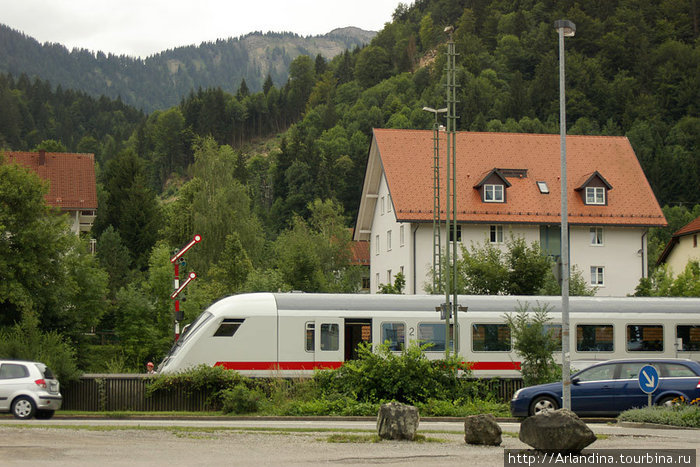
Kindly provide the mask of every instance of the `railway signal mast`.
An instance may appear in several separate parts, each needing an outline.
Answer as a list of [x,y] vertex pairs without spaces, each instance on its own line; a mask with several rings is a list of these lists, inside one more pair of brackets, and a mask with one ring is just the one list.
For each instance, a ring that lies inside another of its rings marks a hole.
[[174,291],[169,298],[175,300],[174,323],[174,332],[175,340],[179,339],[180,331],[180,322],[183,318],[183,312],[180,311],[179,304],[180,300],[177,298],[179,295],[189,283],[197,277],[195,272],[190,272],[187,279],[181,284],[179,278],[179,267],[183,255],[196,244],[200,242],[203,238],[199,235],[195,235],[192,240],[175,254],[169,261],[174,265],[174,283],[173,287]]

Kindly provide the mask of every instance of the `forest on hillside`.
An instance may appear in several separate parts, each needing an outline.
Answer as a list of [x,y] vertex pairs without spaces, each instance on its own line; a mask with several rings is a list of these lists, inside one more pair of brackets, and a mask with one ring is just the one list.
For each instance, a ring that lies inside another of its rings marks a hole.
[[354,28],[340,28],[323,35],[304,37],[288,32],[252,32],[242,36],[169,49],[145,58],[140,58],[75,48],[69,51],[65,46],[55,43],[41,43],[0,23],[0,72],[16,75],[25,74],[31,77],[51,81],[53,85],[83,91],[94,97],[104,96],[120,99],[130,105],[147,112],[166,109],[177,104],[182,97],[194,89],[220,88],[231,93],[236,91],[240,82],[245,80],[251,91],[260,91],[268,75],[277,86],[283,85],[288,78],[287,71],[292,60],[300,55],[322,55],[328,59],[345,50],[363,46],[368,43],[375,33]]
[[[252,92],[244,79],[235,84],[236,93],[217,88],[192,87],[176,106],[146,115],[119,101],[67,90],[24,76],[0,75],[0,149],[23,150],[44,147],[95,152],[98,165],[100,211],[93,232],[99,246],[95,261],[74,259],[93,280],[94,294],[76,293],[77,310],[92,309],[90,326],[112,333],[119,341],[117,367],[140,368],[145,360],[162,357],[171,339],[171,254],[198,233],[205,239],[188,254],[186,269],[198,272],[182,306],[189,321],[207,304],[228,293],[267,290],[302,290],[312,292],[351,292],[357,290],[359,271],[349,264],[349,232],[358,208],[372,128],[430,128],[434,117],[420,109],[445,105],[445,25],[453,25],[458,58],[458,130],[540,133],[558,133],[558,43],[553,21],[565,17],[577,25],[576,37],[567,39],[567,111],[570,134],[627,135],[670,224],[650,234],[650,256],[660,253],[671,233],[700,214],[700,81],[698,14],[695,0],[594,0],[576,3],[550,0],[491,1],[419,0],[409,6],[401,4],[385,27],[366,48],[348,50],[330,60],[302,55],[290,61],[287,81],[278,87],[269,75],[259,92]],[[81,346],[85,324],[77,318],[70,325],[55,317],[56,291],[32,281],[16,286],[27,294],[0,295],[5,312],[1,326],[20,321],[28,308],[38,314],[41,331],[60,330]],[[25,268],[40,270],[39,264]]]

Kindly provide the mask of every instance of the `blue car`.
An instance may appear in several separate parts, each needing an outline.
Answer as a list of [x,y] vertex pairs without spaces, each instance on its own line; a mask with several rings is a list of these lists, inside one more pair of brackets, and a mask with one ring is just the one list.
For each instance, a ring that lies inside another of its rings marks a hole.
[[[571,409],[579,416],[603,415],[610,416],[635,407],[643,407],[648,405],[648,394],[642,391],[639,384],[639,370],[646,365],[651,365],[656,368],[659,376],[658,388],[652,393],[652,403],[656,405],[672,405],[682,398],[689,402],[700,398],[700,363],[683,359],[621,359],[607,361],[593,365],[571,376]],[[511,414],[515,417],[525,417],[534,415],[544,410],[553,410],[562,407],[562,383],[558,382],[523,388],[515,392],[510,404]]]

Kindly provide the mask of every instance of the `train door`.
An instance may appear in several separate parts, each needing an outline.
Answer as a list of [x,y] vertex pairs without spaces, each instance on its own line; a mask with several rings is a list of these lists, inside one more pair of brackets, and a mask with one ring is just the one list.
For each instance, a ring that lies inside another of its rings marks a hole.
[[342,362],[344,358],[344,320],[341,318],[321,318],[315,320],[315,349],[314,356],[316,364],[325,367],[335,368],[338,365],[325,365],[325,363],[336,362]]
[[372,341],[371,337],[372,323],[372,319],[345,319],[345,346],[344,357],[345,361],[357,359],[358,355],[358,345],[361,343],[371,343]]

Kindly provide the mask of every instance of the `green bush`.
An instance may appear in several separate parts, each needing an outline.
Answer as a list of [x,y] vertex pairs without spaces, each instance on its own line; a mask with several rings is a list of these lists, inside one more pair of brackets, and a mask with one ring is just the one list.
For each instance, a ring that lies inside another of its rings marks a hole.
[[324,395],[335,393],[355,399],[361,402],[395,401],[412,404],[433,398],[438,399],[454,400],[462,396],[468,385],[466,379],[470,374],[468,367],[459,357],[451,357],[446,360],[429,360],[424,353],[426,346],[410,346],[399,354],[393,353],[387,345],[379,345],[373,353],[370,344],[361,344],[358,348],[358,359],[347,362],[337,370],[318,371],[314,377]]
[[650,423],[686,427],[700,428],[700,407],[693,405],[680,404],[673,407],[649,407],[629,410],[622,413],[618,416],[619,420],[624,421],[642,423]]
[[169,391],[178,388],[183,388],[186,393],[203,392],[208,394],[208,404],[215,409],[222,407],[224,391],[235,387],[240,384],[245,384],[249,387],[255,386],[250,380],[231,370],[226,370],[221,367],[211,367],[203,364],[178,373],[158,375],[148,384],[145,396],[149,397],[160,391]]
[[39,329],[38,320],[35,314],[30,312],[24,312],[22,321],[9,328],[0,330],[0,358],[27,360],[43,362],[51,369],[62,384],[78,378],[79,374],[77,366],[74,348],[69,340],[56,331],[43,332]]
[[251,389],[243,384],[239,384],[230,389],[226,389],[221,392],[222,411],[226,414],[243,414],[256,412],[259,410],[260,402],[265,396],[259,388]]

